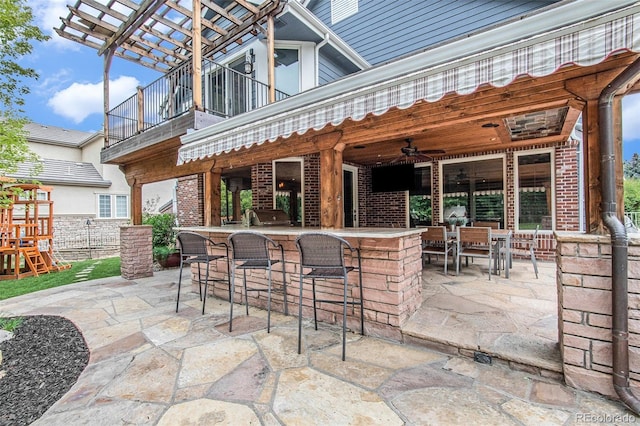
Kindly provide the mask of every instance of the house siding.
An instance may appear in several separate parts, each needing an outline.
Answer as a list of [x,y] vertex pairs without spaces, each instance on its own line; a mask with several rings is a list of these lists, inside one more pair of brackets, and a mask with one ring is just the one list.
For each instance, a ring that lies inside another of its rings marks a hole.
[[332,58],[327,55],[321,53],[319,58],[318,81],[318,85],[321,85],[329,83],[349,74],[349,72],[341,67],[340,65],[335,63]]
[[489,27],[499,22],[518,17],[554,3],[554,1],[538,1],[516,0],[507,2],[482,0],[453,2],[445,0],[399,1],[377,0],[360,0],[358,12],[332,26],[330,0],[320,0],[309,4],[310,10],[369,62],[375,65],[434,45],[455,38]]

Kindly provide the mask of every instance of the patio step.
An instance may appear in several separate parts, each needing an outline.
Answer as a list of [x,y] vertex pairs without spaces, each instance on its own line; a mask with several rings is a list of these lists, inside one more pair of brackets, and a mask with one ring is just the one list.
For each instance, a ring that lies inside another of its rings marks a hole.
[[538,376],[549,378],[562,382],[564,378],[562,370],[562,364],[557,343],[552,345],[541,339],[537,342],[528,335],[529,341],[527,345],[512,345],[509,349],[499,350],[479,347],[452,340],[447,336],[438,336],[428,335],[417,330],[409,322],[401,331],[404,343],[425,347],[452,355],[458,355],[468,357],[482,363],[493,363],[505,365],[514,370],[525,371]]

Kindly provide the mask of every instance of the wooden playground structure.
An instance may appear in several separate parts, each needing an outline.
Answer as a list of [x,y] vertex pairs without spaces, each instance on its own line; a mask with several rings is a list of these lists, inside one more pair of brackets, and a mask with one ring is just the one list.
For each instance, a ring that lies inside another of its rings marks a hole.
[[0,178],[0,192],[2,200],[0,204],[0,280],[22,278],[28,276],[38,276],[42,274],[69,268],[72,266],[61,261],[54,256],[53,241],[53,202],[51,198],[52,187],[42,185],[18,183],[11,179],[5,178]]

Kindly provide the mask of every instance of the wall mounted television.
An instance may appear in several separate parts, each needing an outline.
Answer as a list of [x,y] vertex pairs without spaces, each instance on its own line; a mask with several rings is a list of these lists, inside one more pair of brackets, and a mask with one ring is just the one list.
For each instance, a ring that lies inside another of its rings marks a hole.
[[372,192],[388,192],[412,190],[415,188],[414,164],[408,164],[401,164],[375,167],[371,169],[372,177]]

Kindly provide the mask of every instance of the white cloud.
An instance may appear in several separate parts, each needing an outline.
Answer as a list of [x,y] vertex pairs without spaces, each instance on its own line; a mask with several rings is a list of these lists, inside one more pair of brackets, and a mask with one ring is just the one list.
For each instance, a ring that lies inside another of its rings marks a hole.
[[37,24],[43,32],[51,36],[50,43],[57,47],[70,50],[79,50],[80,44],[58,36],[54,29],[60,27],[62,22],[60,18],[62,17],[66,18],[69,14],[69,9],[67,8],[68,0],[30,0],[28,3],[32,10]]
[[[103,114],[103,85],[101,81],[97,83],[73,83],[68,87],[60,91],[56,92],[47,104],[57,114],[70,119],[75,123],[79,124],[89,116],[93,114]],[[136,93],[136,87],[140,84],[136,78],[127,76],[121,76],[115,80],[111,80],[109,88],[110,96],[110,106],[119,105],[122,101]]]
[[623,113],[623,141],[640,140],[640,93],[623,97],[623,107],[622,105]]

